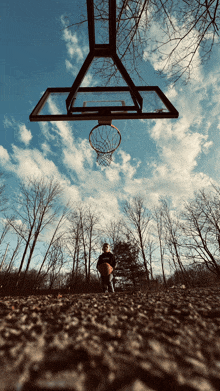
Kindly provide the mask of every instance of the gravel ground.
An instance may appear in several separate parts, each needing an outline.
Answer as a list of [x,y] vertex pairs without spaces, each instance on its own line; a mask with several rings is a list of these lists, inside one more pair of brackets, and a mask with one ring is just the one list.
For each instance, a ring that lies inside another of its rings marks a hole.
[[174,289],[158,292],[113,293],[75,294],[20,297],[8,297],[0,298],[0,391],[41,391],[45,390],[106,391],[143,391],[162,390],[189,391],[202,390],[206,391],[220,390],[220,287],[213,288]]

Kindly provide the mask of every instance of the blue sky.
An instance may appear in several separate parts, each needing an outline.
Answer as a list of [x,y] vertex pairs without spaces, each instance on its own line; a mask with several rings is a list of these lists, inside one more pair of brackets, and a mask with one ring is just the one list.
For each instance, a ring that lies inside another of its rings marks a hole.
[[[180,208],[183,202],[190,198],[196,190],[210,187],[210,181],[219,184],[220,147],[219,134],[220,127],[219,122],[220,111],[219,96],[220,85],[219,76],[219,47],[215,47],[210,61],[204,65],[200,62],[200,54],[197,55],[191,81],[186,86],[180,83],[173,87],[169,83],[169,74],[164,71],[164,78],[157,76],[156,71],[162,68],[157,54],[149,56],[146,48],[141,70],[147,85],[158,85],[169,98],[180,114],[178,119],[121,121],[115,123],[122,135],[121,145],[114,155],[114,160],[109,168],[100,168],[96,163],[96,154],[90,147],[88,139],[90,130],[97,123],[83,122],[31,123],[28,118],[43,92],[49,87],[70,87],[89,50],[86,24],[81,30],[68,29],[63,31],[65,24],[77,22],[86,2],[65,0],[23,1],[8,0],[0,5],[0,90],[0,169],[10,175],[8,182],[15,193],[18,181],[24,181],[30,176],[56,177],[64,186],[66,199],[70,198],[74,202],[90,203],[103,217],[104,223],[121,216],[121,206],[124,201],[138,195],[144,196],[147,208],[153,208],[161,197],[169,197],[174,208]],[[91,86],[101,85],[101,81],[90,70],[82,84]],[[158,34],[158,26],[154,25],[150,34]],[[135,75],[130,76],[137,82]]]

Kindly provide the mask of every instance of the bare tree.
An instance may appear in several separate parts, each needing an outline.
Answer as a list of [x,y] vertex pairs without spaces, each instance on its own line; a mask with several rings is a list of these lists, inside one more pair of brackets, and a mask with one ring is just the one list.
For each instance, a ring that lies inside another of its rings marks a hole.
[[149,266],[149,270],[151,278],[151,280],[154,280],[153,265],[153,255],[157,248],[157,246],[154,239],[153,240],[153,236],[149,234],[148,237],[146,245],[146,252]]
[[88,252],[88,270],[87,281],[89,284],[90,280],[91,274],[92,256],[94,252],[95,253],[97,249],[97,246],[99,242],[99,232],[100,234],[99,227],[100,217],[95,211],[90,208],[92,207],[88,207],[87,212],[86,220],[87,226],[87,232]]
[[60,216],[56,216],[58,217],[58,221],[56,222],[56,226],[46,251],[43,258],[41,265],[37,274],[36,281],[36,286],[42,270],[51,248],[56,242],[60,242],[67,233],[66,225],[68,220],[69,212],[69,204],[65,205],[67,206],[64,206]]
[[67,240],[66,249],[69,254],[71,259],[72,259],[72,267],[71,274],[69,277],[69,285],[71,289],[75,283],[77,279],[77,275],[79,270],[79,257],[80,249],[81,235],[80,222],[77,213],[72,213],[69,217],[69,221],[70,225],[69,230],[69,235]]
[[[174,83],[185,75],[185,80],[189,79],[193,68],[197,63],[197,55],[199,50],[201,60],[204,61],[208,59],[212,51],[213,47],[218,41],[220,18],[220,11],[219,0],[134,0],[120,0],[116,2],[116,18],[117,46],[118,54],[125,64],[128,70],[132,75],[135,71],[140,77],[140,69],[145,52],[148,52],[148,58],[157,51],[158,55],[158,61],[162,61],[163,65],[162,72],[166,70]],[[109,0],[94,0],[94,15],[103,36],[107,36],[108,22],[109,14],[108,10]],[[113,76],[117,76],[117,70],[107,57],[99,65],[98,70],[108,84]],[[85,9],[80,20],[73,24],[67,23],[65,28],[77,27],[78,28],[87,22],[86,11]],[[151,26],[155,27],[153,34],[151,30]]]
[[21,238],[25,243],[25,246],[20,264],[18,272],[18,279],[21,273],[22,269],[22,268],[30,243],[32,232],[32,228],[31,226],[29,231],[28,228],[25,223],[26,222],[22,222],[21,219],[16,219],[16,213],[11,216],[6,218],[7,222],[7,223],[15,234]]
[[84,265],[84,267],[86,282],[88,283],[90,282],[92,261],[92,257],[96,252],[99,245],[99,235],[100,237],[99,224],[100,216],[88,205],[86,208],[81,205],[77,205],[76,209],[69,219],[71,224],[70,231],[70,236],[68,242],[68,249],[71,256],[73,260],[72,276],[74,276],[74,268],[79,269],[79,262],[82,261]]
[[185,246],[189,251],[189,255],[194,262],[195,263],[204,263],[209,270],[220,278],[220,248],[219,244],[220,232],[220,214],[219,210],[220,206],[220,193],[216,187],[216,193],[207,193],[203,190],[195,194],[195,199],[185,204],[185,209],[182,215],[183,222],[182,227],[185,237]]
[[123,220],[111,220],[110,223],[105,226],[102,233],[103,236],[101,240],[103,242],[101,243],[108,242],[113,247],[114,247],[116,243],[121,242],[125,239],[124,234]]
[[2,269],[5,261],[8,249],[9,245],[9,243],[8,243],[3,256],[0,266],[0,273]]
[[176,216],[171,218],[171,213],[170,209],[166,200],[161,200],[161,209],[164,227],[164,236],[167,248],[171,256],[176,270],[180,270],[182,274],[183,279],[186,285],[188,282],[188,278],[186,274],[186,270],[183,264],[181,257],[181,245],[182,233],[179,221]]
[[6,235],[8,232],[10,228],[10,226],[7,221],[8,220],[4,220],[2,223],[3,227],[3,229],[1,233],[0,240],[0,245],[2,244],[4,240]]
[[5,174],[1,172],[0,173],[0,212],[4,212],[7,208],[7,204],[8,200],[7,196],[5,194],[6,186],[3,180],[4,180],[5,176]]
[[48,275],[49,283],[49,289],[53,288],[55,283],[59,278],[59,274],[65,263],[64,258],[64,254],[61,241],[56,241],[51,247],[48,255],[48,259],[47,270],[45,274],[47,277]]
[[47,181],[43,179],[28,179],[27,184],[20,184],[20,192],[19,196],[16,196],[16,202],[14,202],[15,207],[11,208],[14,210],[15,216],[19,218],[22,224],[10,218],[6,219],[13,229],[24,239],[26,243],[19,269],[17,279],[17,284],[18,286],[19,279],[26,256],[27,256],[27,262],[21,285],[23,285],[27,271],[28,271],[34,250],[38,239],[43,230],[53,223],[54,220],[60,209],[59,198],[62,193],[62,189],[58,182],[53,179]]
[[126,229],[128,234],[130,238],[132,238],[133,242],[137,244],[140,250],[144,265],[147,276],[147,280],[149,284],[149,270],[148,263],[145,252],[148,236],[148,231],[149,223],[151,219],[151,216],[144,205],[143,198],[139,197],[134,197],[131,202],[125,202],[124,208],[123,210],[126,217],[128,221],[131,225],[126,224]]
[[14,264],[15,260],[19,254],[19,251],[22,243],[22,239],[19,235],[15,235],[17,236],[17,240],[15,248],[13,249],[11,258],[9,263],[7,267],[7,273],[10,273]]
[[159,243],[160,257],[162,271],[163,279],[165,286],[167,285],[165,274],[164,265],[164,255],[165,251],[164,236],[163,217],[162,211],[160,207],[155,207],[154,210],[154,218],[156,223],[157,233]]
[[[3,268],[4,265],[4,275],[2,279],[3,286],[5,284],[5,280],[7,280],[9,276],[13,269],[14,264],[16,259],[19,254],[20,247],[22,243],[22,239],[17,233],[16,235],[16,244],[14,248],[10,251],[10,247],[8,242],[7,251],[5,251],[5,255],[4,260],[5,262],[2,261],[1,267]],[[4,227],[0,240],[0,244],[2,242],[6,234],[10,228],[10,226],[6,221]]]

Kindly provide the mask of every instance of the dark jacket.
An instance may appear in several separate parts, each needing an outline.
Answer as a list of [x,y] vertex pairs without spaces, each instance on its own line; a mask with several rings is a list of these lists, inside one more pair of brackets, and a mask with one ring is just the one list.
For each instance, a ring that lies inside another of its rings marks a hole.
[[116,265],[115,257],[114,256],[111,252],[107,252],[105,253],[103,252],[99,257],[97,264],[97,269],[99,265],[103,263],[107,263],[111,265],[113,268],[114,269]]

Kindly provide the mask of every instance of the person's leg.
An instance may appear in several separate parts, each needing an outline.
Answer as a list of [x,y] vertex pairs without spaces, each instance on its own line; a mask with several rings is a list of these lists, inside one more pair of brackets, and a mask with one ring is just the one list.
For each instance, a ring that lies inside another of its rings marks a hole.
[[104,293],[108,291],[108,275],[107,277],[105,276],[101,276],[102,284],[102,289]]
[[114,292],[113,279],[113,275],[111,274],[107,277],[109,277],[108,284],[108,291],[110,292]]

